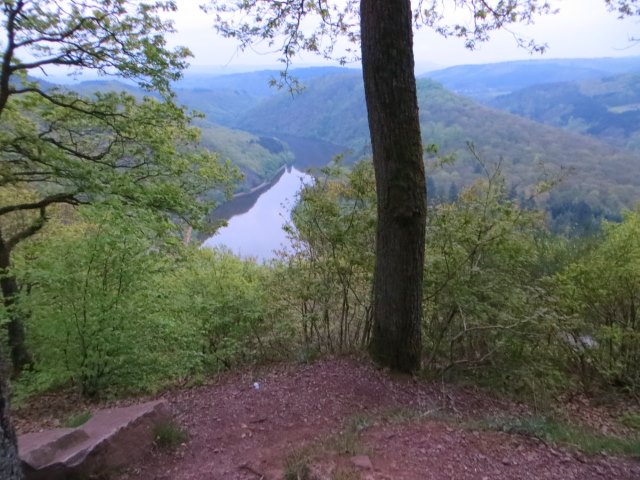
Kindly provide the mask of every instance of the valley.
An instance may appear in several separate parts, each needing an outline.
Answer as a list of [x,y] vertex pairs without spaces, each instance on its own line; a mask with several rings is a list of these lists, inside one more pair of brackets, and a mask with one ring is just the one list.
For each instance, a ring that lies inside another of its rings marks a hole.
[[[538,60],[452,67],[423,75],[418,81],[418,96],[424,145],[437,145],[438,156],[425,157],[432,201],[446,201],[477,179],[485,169],[500,168],[512,197],[547,210],[558,229],[563,229],[585,215],[597,222],[601,219],[618,219],[622,209],[632,207],[640,198],[640,146],[640,81],[640,57],[623,58]],[[179,101],[204,115],[197,123],[202,132],[202,144],[239,168],[244,177],[235,192],[248,192],[273,180],[283,167],[296,164],[301,169],[327,164],[336,153],[342,154],[347,165],[370,155],[362,79],[360,70],[336,67],[293,69],[289,74],[304,86],[299,93],[269,86],[280,78],[280,72],[273,70],[213,76],[201,72],[187,76],[175,86]],[[291,145],[297,139],[309,140],[336,147],[305,152],[303,161]],[[113,83],[88,82],[86,89],[115,88]],[[228,206],[214,214],[215,218],[222,217],[237,209]],[[440,162],[443,157],[454,161]],[[550,183],[556,186],[547,192]]]

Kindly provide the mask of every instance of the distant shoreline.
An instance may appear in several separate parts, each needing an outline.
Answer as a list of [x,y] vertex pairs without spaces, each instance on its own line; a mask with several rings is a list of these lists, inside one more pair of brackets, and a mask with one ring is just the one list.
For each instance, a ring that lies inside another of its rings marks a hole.
[[272,175],[270,179],[265,180],[258,185],[254,187],[249,190],[233,194],[230,199],[236,199],[251,195],[262,191],[269,188],[276,182],[277,182],[284,173],[292,165],[284,164]]

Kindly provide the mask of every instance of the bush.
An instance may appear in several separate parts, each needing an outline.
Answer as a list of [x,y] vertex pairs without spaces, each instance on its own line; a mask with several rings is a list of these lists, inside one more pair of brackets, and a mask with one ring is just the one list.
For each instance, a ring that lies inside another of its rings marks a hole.
[[186,431],[173,421],[164,421],[154,426],[153,431],[153,440],[156,447],[164,449],[173,449],[184,443],[188,440],[188,434]]
[[495,386],[527,394],[534,390],[548,390],[551,385],[560,383],[550,356],[548,339],[554,319],[546,305],[545,293],[536,261],[536,237],[544,232],[543,219],[538,212],[524,210],[516,203],[508,199],[504,181],[498,169],[461,192],[455,202],[435,205],[428,216],[424,280],[424,341],[426,368],[439,375],[462,372],[473,373],[476,378],[485,378]]
[[276,268],[275,283],[272,288],[277,294],[276,303],[283,313],[293,320],[293,326],[300,335],[304,351],[342,352],[364,347],[368,341],[371,325],[371,302],[374,256],[375,221],[375,190],[372,165],[368,162],[358,163],[348,175],[337,163],[324,169],[316,176],[314,184],[303,189],[292,215],[292,222],[287,228],[292,244],[291,250],[283,253],[280,266]]
[[562,320],[561,333],[564,339],[564,352],[572,373],[578,375],[584,388],[588,390],[595,385],[604,383],[614,385],[635,393],[640,391],[640,316],[640,210],[625,212],[622,223],[604,223],[602,239],[581,257],[557,274],[554,278],[557,295],[557,307]]
[[187,325],[198,332],[197,341],[189,346],[200,355],[202,368],[206,371],[214,371],[224,368],[228,369],[243,363],[256,361],[274,356],[276,352],[271,343],[274,339],[274,316],[268,308],[268,295],[264,287],[269,278],[269,269],[251,260],[242,260],[223,250],[192,249],[175,269],[163,277],[163,285],[158,288],[166,308],[159,316],[182,325]]
[[250,261],[243,261],[225,252],[184,247],[175,237],[172,229],[157,223],[150,212],[133,212],[112,206],[83,208],[53,224],[46,234],[20,251],[15,270],[24,288],[18,305],[27,321],[29,346],[34,356],[34,370],[24,374],[18,385],[18,393],[22,396],[70,384],[77,386],[83,395],[90,397],[153,390],[190,376],[226,368],[267,356],[269,319],[266,310],[266,294],[264,290],[268,269]]

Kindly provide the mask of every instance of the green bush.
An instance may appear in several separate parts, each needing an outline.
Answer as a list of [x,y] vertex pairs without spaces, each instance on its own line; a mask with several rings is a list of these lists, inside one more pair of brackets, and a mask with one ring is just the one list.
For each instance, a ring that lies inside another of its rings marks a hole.
[[89,397],[159,389],[166,384],[267,356],[272,352],[268,331],[271,324],[267,313],[264,286],[269,270],[251,261],[244,261],[224,252],[186,247],[176,240],[172,226],[158,224],[149,212],[132,212],[113,205],[109,207],[86,207],[55,222],[46,234],[20,251],[15,270],[24,288],[19,304],[27,324],[27,340],[35,360],[34,370],[24,374],[17,386],[19,397],[71,384]]
[[554,278],[557,295],[557,308],[562,320],[561,333],[565,340],[564,351],[572,372],[579,377],[585,390],[603,383],[617,386],[632,392],[640,392],[640,265],[640,210],[624,212],[622,223],[604,223],[602,239],[581,257],[557,274]]
[[286,227],[293,246],[282,256],[280,265],[276,267],[272,289],[276,294],[275,302],[286,316],[292,319],[292,324],[302,340],[302,349],[306,352],[321,351],[342,352],[365,346],[368,341],[371,324],[371,301],[374,255],[375,221],[375,186],[371,162],[361,162],[348,174],[336,163],[320,171],[313,185],[304,187],[292,215],[292,223]]
[[206,371],[213,371],[274,356],[276,350],[272,345],[274,338],[274,317],[269,310],[268,297],[265,287],[269,277],[269,269],[251,260],[243,260],[223,250],[192,249],[181,263],[172,271],[163,276],[163,286],[158,287],[166,308],[157,315],[182,325],[188,325],[198,332],[198,340],[189,346],[201,355],[201,367]]
[[424,341],[426,368],[434,373],[451,375],[463,372],[507,390],[529,394],[532,390],[548,391],[550,386],[561,384],[550,351],[549,337],[554,317],[547,305],[538,263],[536,239],[544,232],[543,219],[538,212],[525,210],[508,198],[501,172],[497,169],[461,192],[455,202],[435,205],[428,216],[424,281]]

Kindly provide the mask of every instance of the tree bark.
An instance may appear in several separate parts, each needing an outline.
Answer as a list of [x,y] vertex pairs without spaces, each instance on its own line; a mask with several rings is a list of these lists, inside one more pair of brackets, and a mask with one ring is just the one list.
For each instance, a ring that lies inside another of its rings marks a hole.
[[374,283],[373,331],[369,349],[374,360],[397,371],[411,372],[421,368],[421,356],[422,280],[424,259],[426,213],[426,189],[414,69],[411,0],[361,0],[361,33],[363,74],[378,198],[378,218]]
[[8,313],[9,319],[7,326],[8,334],[8,338],[14,377],[18,375],[27,366],[31,364],[32,360],[31,356],[26,346],[25,332],[24,323],[18,312],[14,309],[16,297],[18,293],[18,284],[16,278],[9,271],[11,264],[11,250],[6,244],[0,235],[0,287],[2,294],[4,305]]
[[8,384],[6,380],[9,369],[5,364],[4,352],[0,351],[0,479],[7,480],[21,480],[23,477],[21,462],[18,455],[17,440],[13,426],[10,420],[10,414],[9,410],[10,404],[9,400],[10,396],[9,391]]

